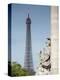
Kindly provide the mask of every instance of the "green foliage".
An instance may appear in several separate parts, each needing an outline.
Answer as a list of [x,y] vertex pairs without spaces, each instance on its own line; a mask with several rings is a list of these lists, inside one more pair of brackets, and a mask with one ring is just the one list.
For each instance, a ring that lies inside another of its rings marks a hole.
[[23,68],[22,67],[21,65],[16,63],[17,62],[12,62],[14,63],[11,63],[10,67],[11,65],[11,76],[25,76],[29,75],[29,72]]

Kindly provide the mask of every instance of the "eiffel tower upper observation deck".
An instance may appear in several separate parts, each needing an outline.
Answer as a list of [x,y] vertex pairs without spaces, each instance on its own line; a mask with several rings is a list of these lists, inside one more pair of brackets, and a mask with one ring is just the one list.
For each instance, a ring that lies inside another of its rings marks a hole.
[[31,24],[31,20],[29,16],[29,12],[28,15],[28,16],[26,20],[26,24]]
[[26,41],[25,54],[24,64],[24,68],[29,71],[30,74],[33,74],[34,72],[33,68],[33,64],[32,51],[31,38],[31,20],[29,16],[29,12],[28,15],[28,16],[26,20]]

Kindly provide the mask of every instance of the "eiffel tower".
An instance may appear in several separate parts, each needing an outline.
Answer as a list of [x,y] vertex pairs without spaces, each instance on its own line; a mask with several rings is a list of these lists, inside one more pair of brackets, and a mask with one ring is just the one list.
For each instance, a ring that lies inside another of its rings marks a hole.
[[33,63],[32,52],[31,39],[31,20],[29,16],[29,14],[28,12],[28,16],[26,20],[26,45],[25,54],[24,63],[24,67],[32,76],[34,73]]

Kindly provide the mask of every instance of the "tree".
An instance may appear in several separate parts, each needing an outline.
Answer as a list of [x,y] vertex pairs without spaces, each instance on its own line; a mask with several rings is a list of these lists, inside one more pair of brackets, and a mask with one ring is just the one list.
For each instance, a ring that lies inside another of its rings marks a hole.
[[21,65],[15,62],[12,63],[8,65],[11,67],[11,76],[25,76],[29,75],[29,72],[23,68],[22,67]]

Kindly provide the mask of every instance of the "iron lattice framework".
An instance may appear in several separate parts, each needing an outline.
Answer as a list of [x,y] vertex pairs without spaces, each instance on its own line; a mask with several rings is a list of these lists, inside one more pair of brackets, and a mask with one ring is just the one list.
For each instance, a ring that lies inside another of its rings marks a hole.
[[30,72],[32,75],[34,70],[33,69],[33,65],[32,52],[31,39],[31,20],[29,16],[29,15],[28,13],[28,18],[26,20],[26,44],[25,57],[24,64],[24,68]]

